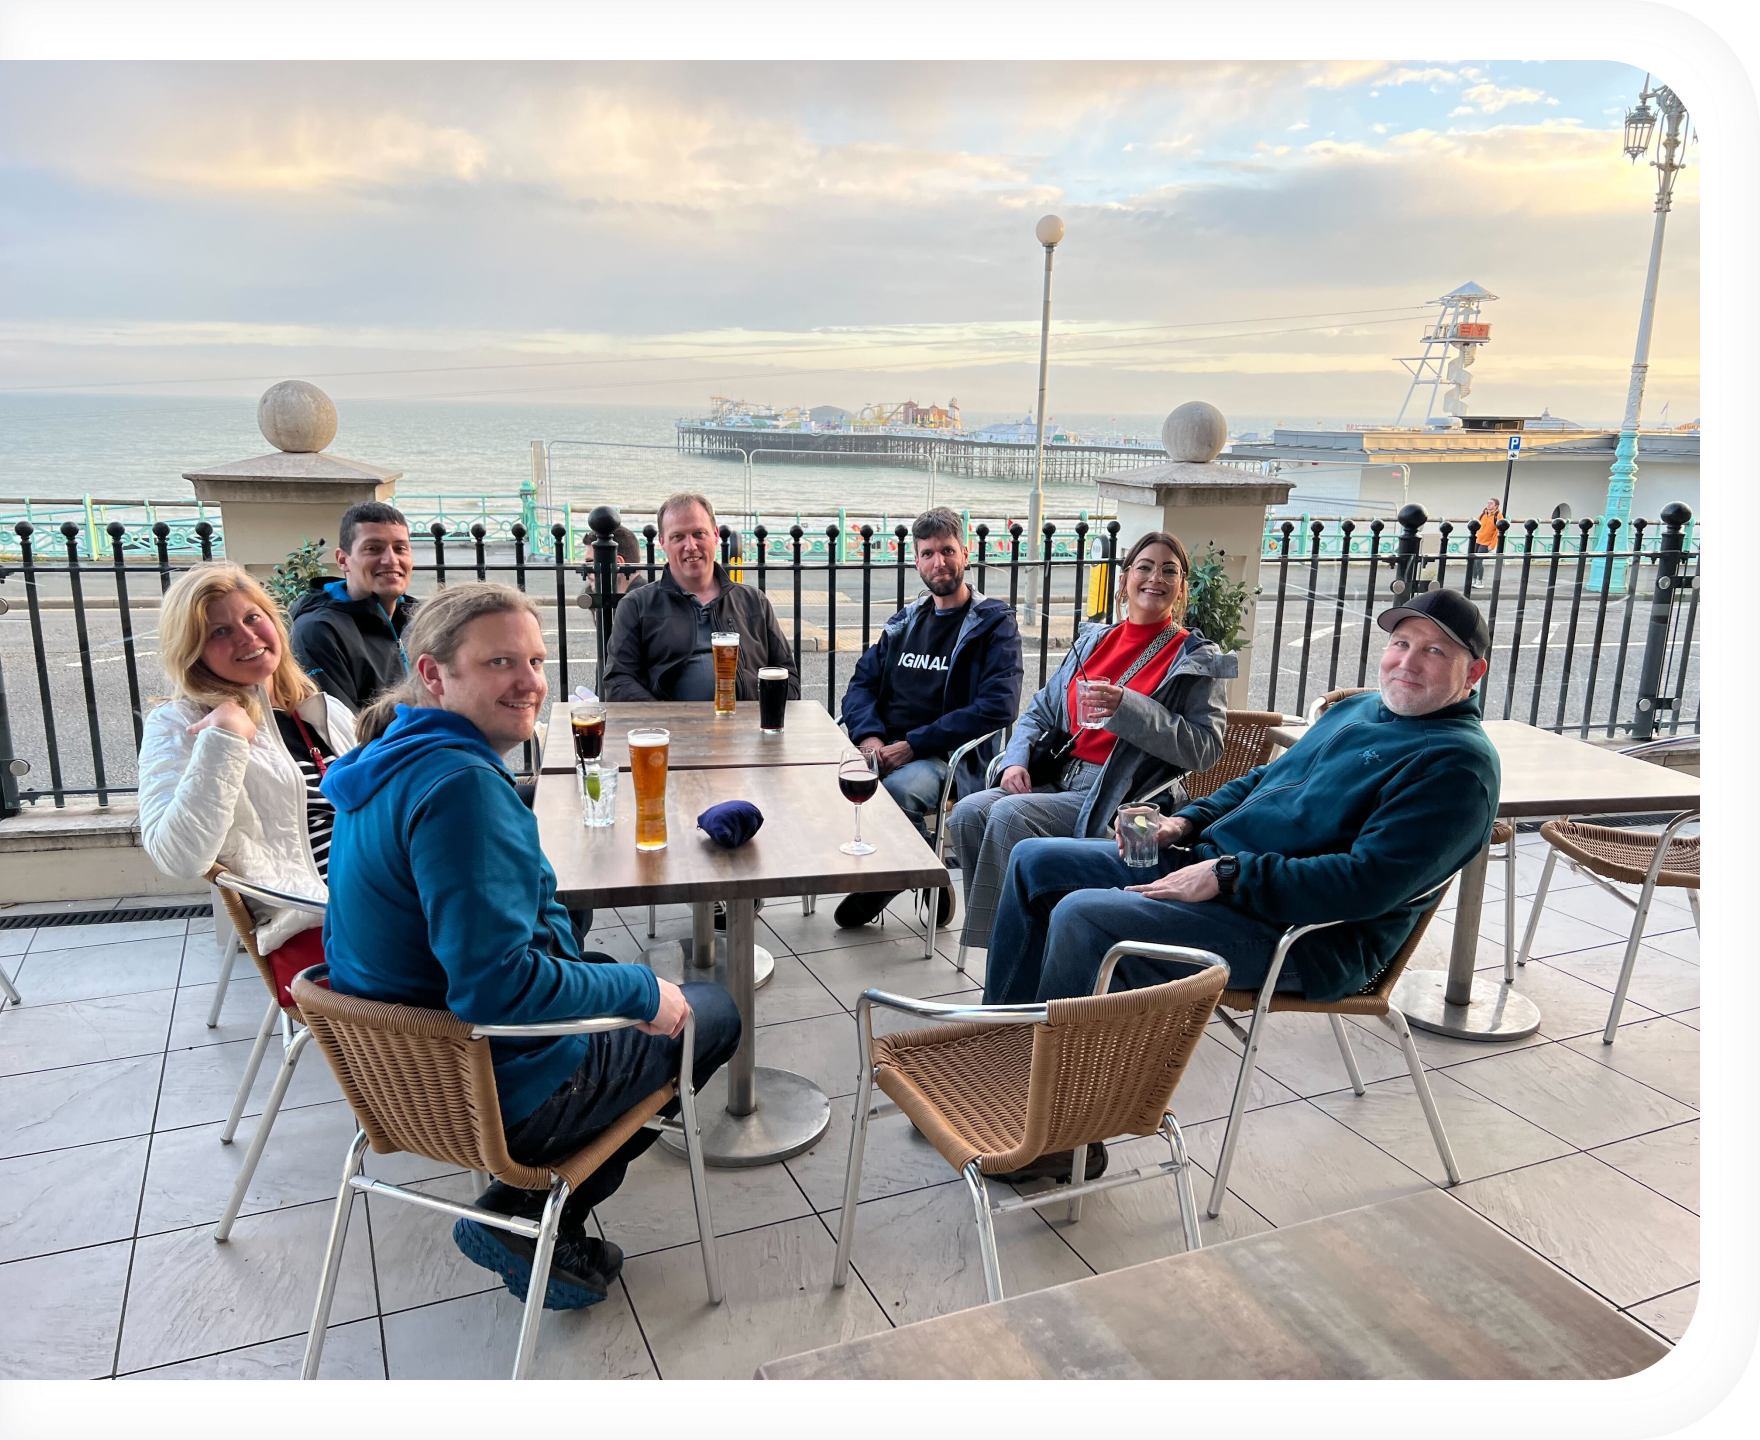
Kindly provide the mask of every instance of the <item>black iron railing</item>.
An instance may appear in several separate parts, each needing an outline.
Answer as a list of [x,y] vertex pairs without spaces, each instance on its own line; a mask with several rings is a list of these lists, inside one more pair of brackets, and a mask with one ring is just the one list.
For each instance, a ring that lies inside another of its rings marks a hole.
[[[1242,652],[1250,706],[1298,713],[1326,689],[1374,683],[1374,616],[1401,596],[1435,584],[1458,589],[1483,604],[1493,637],[1492,667],[1484,688],[1487,718],[1510,718],[1586,737],[1671,733],[1698,725],[1698,552],[1683,545],[1691,512],[1671,505],[1657,522],[1608,523],[1600,547],[1588,545],[1594,521],[1501,523],[1496,549],[1471,559],[1460,554],[1461,524],[1436,525],[1412,505],[1397,520],[1280,522],[1275,552],[1263,560],[1250,648]],[[158,663],[157,598],[194,558],[172,559],[167,525],[155,525],[156,555],[143,559],[115,522],[106,527],[110,559],[94,561],[80,525],[69,521],[50,533],[17,524],[18,561],[0,560],[0,811],[90,797],[102,804],[132,791],[145,706],[170,691]],[[801,669],[803,692],[836,713],[853,663],[887,618],[919,592],[904,526],[809,533],[797,524],[778,534],[755,528],[749,558],[739,535],[723,527],[721,555],[733,574],[769,594]],[[632,580],[657,581],[664,564],[652,524],[640,528],[638,559],[622,563],[613,538],[619,515],[608,505],[592,512],[584,538],[558,524],[537,535],[513,524],[507,541],[492,539],[483,524],[431,525],[411,589],[418,596],[460,579],[497,579],[531,593],[545,609],[553,695],[569,695],[580,682],[595,686],[617,597]],[[1118,521],[1047,525],[1035,561],[1022,525],[973,527],[970,574],[979,590],[1007,600],[1020,619],[1026,670],[1023,697],[1045,682],[1082,620],[1114,618],[1120,550]],[[194,527],[203,559],[213,558],[213,530],[203,522]],[[25,624],[5,614],[23,599]]]

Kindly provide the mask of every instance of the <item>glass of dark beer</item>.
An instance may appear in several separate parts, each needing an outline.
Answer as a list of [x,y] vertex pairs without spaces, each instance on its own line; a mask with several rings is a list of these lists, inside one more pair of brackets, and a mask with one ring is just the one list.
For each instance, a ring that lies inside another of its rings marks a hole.
[[788,670],[780,667],[764,667],[759,670],[760,729],[765,733],[774,734],[783,732],[788,694]]
[[590,703],[574,704],[569,711],[577,768],[597,764],[602,756],[606,722],[606,712],[602,706]]
[[879,783],[878,757],[874,754],[858,750],[847,750],[840,761],[837,776],[840,792],[855,806],[855,831],[852,841],[843,843],[839,848],[843,853],[853,856],[865,856],[875,853],[877,847],[862,840],[860,822],[861,806],[876,793]]

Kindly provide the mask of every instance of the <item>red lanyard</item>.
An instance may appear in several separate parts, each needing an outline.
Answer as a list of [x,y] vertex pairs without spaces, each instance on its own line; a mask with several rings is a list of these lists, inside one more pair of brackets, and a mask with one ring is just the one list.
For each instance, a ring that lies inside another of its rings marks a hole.
[[321,780],[327,772],[327,762],[318,749],[314,738],[296,709],[289,712],[298,730]]

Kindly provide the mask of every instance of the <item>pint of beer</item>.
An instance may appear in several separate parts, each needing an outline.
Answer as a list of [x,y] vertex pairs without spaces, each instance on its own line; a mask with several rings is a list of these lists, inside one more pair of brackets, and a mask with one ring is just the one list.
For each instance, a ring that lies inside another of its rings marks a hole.
[[782,733],[785,720],[789,678],[787,669],[780,667],[767,667],[759,669],[760,730],[768,734]]
[[665,799],[670,733],[661,727],[631,730],[627,736],[636,802],[636,846],[638,850],[651,851],[666,848],[667,838]]
[[714,632],[711,637],[715,674],[715,712],[718,716],[735,714],[739,637],[738,632]]

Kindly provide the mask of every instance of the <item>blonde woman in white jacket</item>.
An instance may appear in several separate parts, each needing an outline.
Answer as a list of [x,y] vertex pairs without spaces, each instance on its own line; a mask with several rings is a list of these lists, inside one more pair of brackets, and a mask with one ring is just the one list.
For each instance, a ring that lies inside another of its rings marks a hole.
[[[217,860],[253,883],[325,901],[329,839],[335,811],[317,787],[330,761],[356,744],[352,716],[342,704],[320,692],[295,661],[278,608],[257,581],[235,563],[213,562],[196,566],[178,578],[162,598],[159,632],[161,662],[175,696],[146,719],[139,768],[139,805],[143,844],[160,871],[175,878],[200,879]],[[321,961],[320,918],[306,912],[253,905],[258,951],[265,956],[290,945],[278,972]]]

